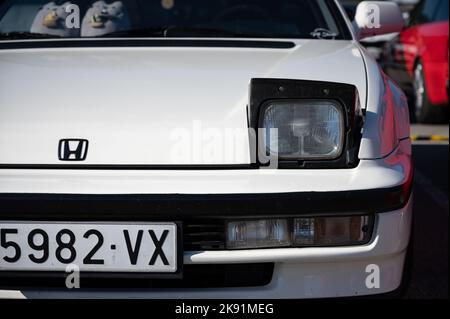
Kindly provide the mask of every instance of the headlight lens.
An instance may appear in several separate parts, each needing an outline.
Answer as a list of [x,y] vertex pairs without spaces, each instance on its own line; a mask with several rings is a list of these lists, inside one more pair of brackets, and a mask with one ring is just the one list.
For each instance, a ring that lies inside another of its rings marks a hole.
[[373,229],[373,216],[367,215],[359,215],[355,216],[342,216],[286,218],[270,219],[231,221],[226,223],[227,239],[226,245],[227,249],[244,249],[265,248],[288,247],[318,247],[360,245],[369,242]]
[[290,100],[286,101],[274,101],[267,105],[263,114],[263,120],[262,127],[266,129],[264,141],[264,145],[267,155],[274,155],[281,159],[293,160],[322,159],[334,159],[339,157],[343,151],[344,137],[344,118],[342,109],[339,103],[331,100]]
[[370,234],[369,229],[370,221],[369,216],[350,216],[346,217],[327,217],[305,218],[294,218],[294,236],[293,240],[295,246],[327,246],[350,245],[360,244],[367,241]]
[[289,246],[291,243],[291,238],[287,219],[270,219],[268,220],[253,220],[229,222],[227,226],[227,248],[232,249],[244,249],[270,247],[278,247]]

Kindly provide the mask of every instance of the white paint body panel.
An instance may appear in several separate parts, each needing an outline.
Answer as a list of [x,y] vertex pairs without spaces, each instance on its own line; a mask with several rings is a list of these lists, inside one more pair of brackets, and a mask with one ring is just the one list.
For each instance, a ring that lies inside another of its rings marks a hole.
[[406,96],[396,84],[384,74],[380,67],[367,51],[361,47],[361,51],[366,65],[368,91],[366,105],[366,116],[363,130],[363,134],[359,154],[359,159],[373,159],[386,157],[401,140],[410,138],[410,129],[409,110]]
[[[364,65],[358,46],[352,42],[311,40],[307,41],[296,41],[294,49],[212,48],[104,48],[10,50],[0,50],[0,149],[11,150],[0,153],[0,164],[61,164],[56,154],[59,140],[65,138],[87,138],[90,143],[89,155],[83,164],[154,164],[158,165],[181,164],[250,164],[249,142],[247,128],[248,85],[251,79],[264,77],[273,78],[300,79],[350,83],[357,86],[361,100],[365,102],[366,82]],[[180,142],[177,137],[182,131],[194,136],[198,125],[203,129],[213,128],[226,135],[226,131],[240,130],[243,134],[226,144],[234,145],[232,157],[216,155],[204,156],[202,147],[192,146],[192,155],[182,160],[173,155]]]
[[411,152],[409,140],[401,142],[396,151],[386,158],[377,160],[363,160],[357,168],[353,169],[327,170],[181,170],[28,170],[0,170],[0,193],[22,193],[73,194],[234,194],[257,193],[270,193],[346,191],[395,187],[406,182],[411,166]]
[[[151,48],[8,50],[0,51],[0,149],[9,150],[0,153],[0,164],[60,164],[57,155],[58,141],[63,138],[90,138],[89,156],[83,164],[136,164],[140,165],[197,164],[248,164],[250,161],[246,106],[248,102],[248,85],[251,78],[260,77],[318,80],[354,84],[359,91],[361,103],[367,114],[359,157],[363,159],[382,158],[391,152],[401,138],[409,138],[409,118],[405,95],[389,80],[391,93],[398,102],[394,107],[384,104],[386,91],[382,73],[378,65],[359,44],[346,41],[311,41],[297,41],[295,49]],[[212,128],[224,136],[223,144],[230,146],[232,153],[229,157],[218,154],[204,155],[206,141],[200,138],[199,146],[190,145],[190,157],[181,160],[175,155],[180,143],[179,134],[187,132],[193,141],[199,129],[204,132]],[[400,132],[397,136],[387,136],[395,124]],[[121,76],[128,71],[133,77]],[[237,132],[237,136],[226,132]]]

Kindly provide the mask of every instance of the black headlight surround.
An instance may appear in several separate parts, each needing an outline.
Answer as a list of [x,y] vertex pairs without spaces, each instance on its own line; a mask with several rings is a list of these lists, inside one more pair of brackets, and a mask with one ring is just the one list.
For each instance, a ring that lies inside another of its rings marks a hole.
[[258,130],[262,121],[263,112],[268,102],[276,100],[334,100],[343,106],[344,114],[344,142],[343,151],[338,158],[330,160],[287,160],[279,159],[278,168],[295,169],[324,169],[353,168],[357,167],[359,163],[358,154],[362,135],[363,115],[358,101],[359,97],[357,89],[354,85],[341,83],[301,80],[279,79],[267,79],[257,78],[250,81],[250,97],[248,111],[249,128],[257,135],[249,139],[252,146],[252,150],[258,150],[251,154],[252,163],[254,163],[259,167],[270,165],[258,158],[258,154],[265,152],[264,145],[259,145],[258,140]]

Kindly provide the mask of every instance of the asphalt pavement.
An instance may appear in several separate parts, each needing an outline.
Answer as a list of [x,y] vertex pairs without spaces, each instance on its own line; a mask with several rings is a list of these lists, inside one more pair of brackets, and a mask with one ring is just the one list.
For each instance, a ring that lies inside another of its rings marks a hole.
[[448,169],[449,161],[448,126],[427,126],[415,125],[412,130],[413,134],[424,136],[446,136],[448,140],[432,141],[418,141],[413,143],[413,154],[415,165],[414,206],[414,245],[412,278],[406,297],[416,299],[449,298],[449,205],[448,201],[449,187],[448,179],[450,174]]

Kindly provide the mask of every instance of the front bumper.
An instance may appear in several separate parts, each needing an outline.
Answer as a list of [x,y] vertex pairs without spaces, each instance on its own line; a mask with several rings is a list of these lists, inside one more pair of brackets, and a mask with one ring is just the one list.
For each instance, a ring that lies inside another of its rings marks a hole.
[[[270,263],[274,265],[272,277],[268,284],[256,287],[204,288],[163,288],[88,290],[56,290],[34,288],[22,290],[0,290],[0,298],[41,298],[274,298],[311,298],[342,297],[381,294],[395,290],[400,285],[406,249],[409,241],[412,215],[412,201],[411,197],[412,171],[408,140],[386,158],[377,160],[363,160],[357,168],[344,170],[264,171],[185,171],[181,172],[151,171],[134,172],[114,171],[16,171],[10,170],[0,171],[0,219],[43,220],[143,220],[157,218],[176,219],[185,217],[268,216],[318,214],[352,214],[371,213],[376,219],[374,232],[370,243],[360,246],[342,247],[262,249],[234,251],[217,250],[213,251],[184,251],[184,265],[210,265]],[[376,265],[380,271],[380,284],[377,289],[366,285],[368,265]],[[118,198],[109,205],[105,205],[105,198]],[[120,196],[113,195],[120,189]]]
[[[278,298],[314,298],[343,297],[382,294],[396,290],[401,283],[405,256],[410,236],[412,213],[412,199],[403,209],[377,215],[376,230],[371,242],[365,246],[324,248],[263,249],[256,250],[195,252],[186,252],[184,256],[184,264],[210,264],[212,268],[216,264],[274,262],[275,266],[271,282],[267,286],[257,287],[187,289],[134,289],[82,290],[45,290],[39,289],[21,290],[0,290],[0,298],[156,298],[166,298],[209,299],[222,298],[226,299],[247,298],[255,299]],[[370,275],[368,265],[375,265],[380,268],[379,287],[371,288],[366,285],[366,281]]]

